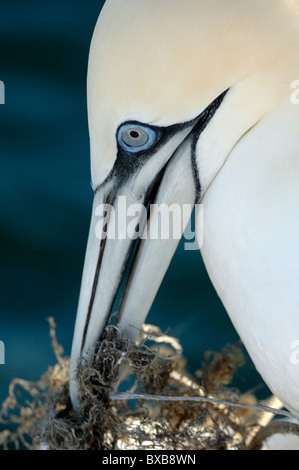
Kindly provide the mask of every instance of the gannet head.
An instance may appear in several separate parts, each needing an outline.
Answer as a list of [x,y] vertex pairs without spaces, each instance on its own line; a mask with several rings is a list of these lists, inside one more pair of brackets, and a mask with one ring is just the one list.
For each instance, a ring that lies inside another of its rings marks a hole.
[[[169,204],[195,204],[208,192],[235,145],[270,112],[290,96],[290,84],[296,75],[298,61],[293,60],[294,50],[298,51],[299,15],[299,2],[294,0],[171,0],[128,0],[107,0],[99,18],[91,45],[88,75],[88,106],[91,152],[91,174],[95,197],[72,350],[70,390],[74,407],[80,406],[78,392],[74,378],[79,357],[91,357],[93,344],[100,336],[107,322],[129,258],[134,246],[134,237],[128,237],[126,220],[119,226],[117,238],[108,237],[113,225],[107,211],[103,212],[103,205],[111,205],[117,216],[122,212],[121,198],[125,198],[127,207],[146,206],[151,202]],[[140,242],[119,309],[118,323],[130,338],[135,339],[144,321],[179,240],[152,240],[148,238]],[[141,212],[134,219],[135,226],[141,226],[144,216]],[[109,230],[103,237],[104,229],[103,218]]]

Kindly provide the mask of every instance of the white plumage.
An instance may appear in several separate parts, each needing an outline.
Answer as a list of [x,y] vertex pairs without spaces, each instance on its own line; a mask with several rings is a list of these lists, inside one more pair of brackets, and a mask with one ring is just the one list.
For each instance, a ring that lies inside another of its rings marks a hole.
[[[211,279],[223,303],[257,368],[272,391],[295,413],[299,413],[299,366],[291,360],[293,342],[299,338],[299,106],[291,98],[299,72],[299,0],[139,0],[107,0],[96,27],[91,47],[88,78],[88,98],[92,180],[96,195],[73,344],[71,370],[71,397],[76,408],[80,400],[74,379],[78,358],[91,354],[94,341],[99,337],[108,318],[131,246],[129,240],[108,240],[104,248],[94,234],[96,221],[94,211],[97,204],[110,200],[117,206],[117,196],[125,195],[130,202],[147,202],[147,192],[161,169],[166,169],[157,194],[157,201],[195,204],[200,182],[200,200],[204,205],[204,239],[202,254]],[[177,244],[146,240],[141,246],[120,311],[119,322],[129,336],[135,339],[137,330],[143,323]],[[164,137],[144,154],[125,155],[117,138],[119,128],[128,123],[141,124],[150,129],[163,129]],[[202,124],[199,134],[194,131],[199,124],[198,118],[206,108],[213,117]],[[216,100],[226,91],[223,101]]]

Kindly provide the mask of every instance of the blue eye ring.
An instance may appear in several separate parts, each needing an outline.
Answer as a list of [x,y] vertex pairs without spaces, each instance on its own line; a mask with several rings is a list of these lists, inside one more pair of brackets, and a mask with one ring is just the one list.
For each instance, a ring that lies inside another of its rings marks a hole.
[[153,146],[157,141],[159,137],[159,132],[155,129],[149,126],[143,124],[135,123],[129,123],[121,125],[117,133],[117,140],[119,144],[126,152],[131,153],[136,153],[147,150]]

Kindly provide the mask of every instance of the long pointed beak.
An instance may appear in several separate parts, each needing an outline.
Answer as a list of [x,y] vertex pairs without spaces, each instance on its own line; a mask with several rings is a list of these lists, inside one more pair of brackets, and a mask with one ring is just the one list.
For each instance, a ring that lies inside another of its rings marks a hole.
[[[190,143],[187,138],[173,156],[170,163],[159,171],[155,181],[151,182],[149,190],[139,195],[134,190],[134,186],[126,185],[116,191],[111,181],[95,193],[78,308],[71,355],[70,374],[70,392],[73,405],[78,409],[80,401],[76,379],[79,358],[91,360],[94,353],[94,345],[101,335],[110,317],[112,308],[120,286],[128,261],[136,243],[139,232],[140,240],[119,309],[117,324],[131,340],[135,340],[144,322],[189,219],[183,220],[180,216],[175,227],[170,227],[169,233],[160,234],[160,215],[158,211],[161,204],[167,209],[175,204],[174,210],[182,214],[183,205],[189,204],[192,212],[196,196],[193,174]],[[146,206],[152,202],[149,218],[146,217]],[[134,219],[125,214],[135,209]],[[160,179],[161,181],[157,192],[156,187]],[[128,234],[130,225],[133,229]],[[151,201],[154,193],[156,197]]]
[[[198,194],[196,166],[194,162],[194,151],[197,138],[211,116],[224,98],[220,97],[217,103],[211,107],[196,120],[178,128],[158,149],[156,153],[132,176],[120,181],[115,173],[95,192],[91,222],[72,348],[70,368],[70,395],[75,410],[80,408],[80,397],[76,377],[79,361],[83,359],[89,361],[93,358],[95,344],[100,338],[105,327],[109,322],[113,306],[121,284],[128,261],[136,243],[138,243],[133,262],[124,290],[118,313],[117,324],[130,339],[135,341],[146,318],[160,285],[187,225]],[[174,211],[172,225],[167,226],[166,234],[160,230],[160,215],[162,224],[165,210],[170,222],[170,212]],[[146,207],[148,211],[146,218]]]
[[[188,223],[195,204],[196,192],[191,154],[191,138],[187,138],[182,144],[167,167],[164,174],[155,199],[152,205],[149,220],[141,235],[141,239],[120,306],[118,318],[118,325],[132,341],[136,340],[149,311],[181,238]],[[166,223],[165,232],[161,230],[159,214]],[[168,225],[170,212],[172,212],[173,224]]]

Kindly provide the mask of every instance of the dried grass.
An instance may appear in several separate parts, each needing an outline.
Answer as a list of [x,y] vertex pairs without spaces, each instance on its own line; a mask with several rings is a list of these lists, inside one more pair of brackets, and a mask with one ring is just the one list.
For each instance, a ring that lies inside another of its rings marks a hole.
[[[131,342],[114,326],[107,327],[104,338],[98,343],[92,364],[81,364],[78,373],[78,382],[82,398],[80,414],[74,411],[70,403],[68,383],[69,360],[63,356],[62,348],[57,344],[54,319],[50,319],[50,333],[58,364],[51,368],[35,383],[16,378],[10,385],[9,394],[2,407],[0,421],[16,428],[12,431],[7,429],[0,433],[0,444],[1,448],[24,447],[31,449],[43,448],[65,450],[159,449],[178,450],[229,450],[261,449],[263,441],[258,437],[267,434],[267,428],[272,419],[272,414],[262,404],[258,404],[253,394],[242,394],[231,386],[234,374],[245,363],[241,345],[234,345],[217,354],[207,353],[204,363],[195,378],[188,377],[184,370],[185,363],[180,346],[176,339],[165,336],[155,327],[147,328],[142,342],[138,345]],[[129,394],[115,394],[114,385],[119,379],[120,372],[123,378],[131,381]],[[279,407],[279,402],[273,398],[267,405]]]

